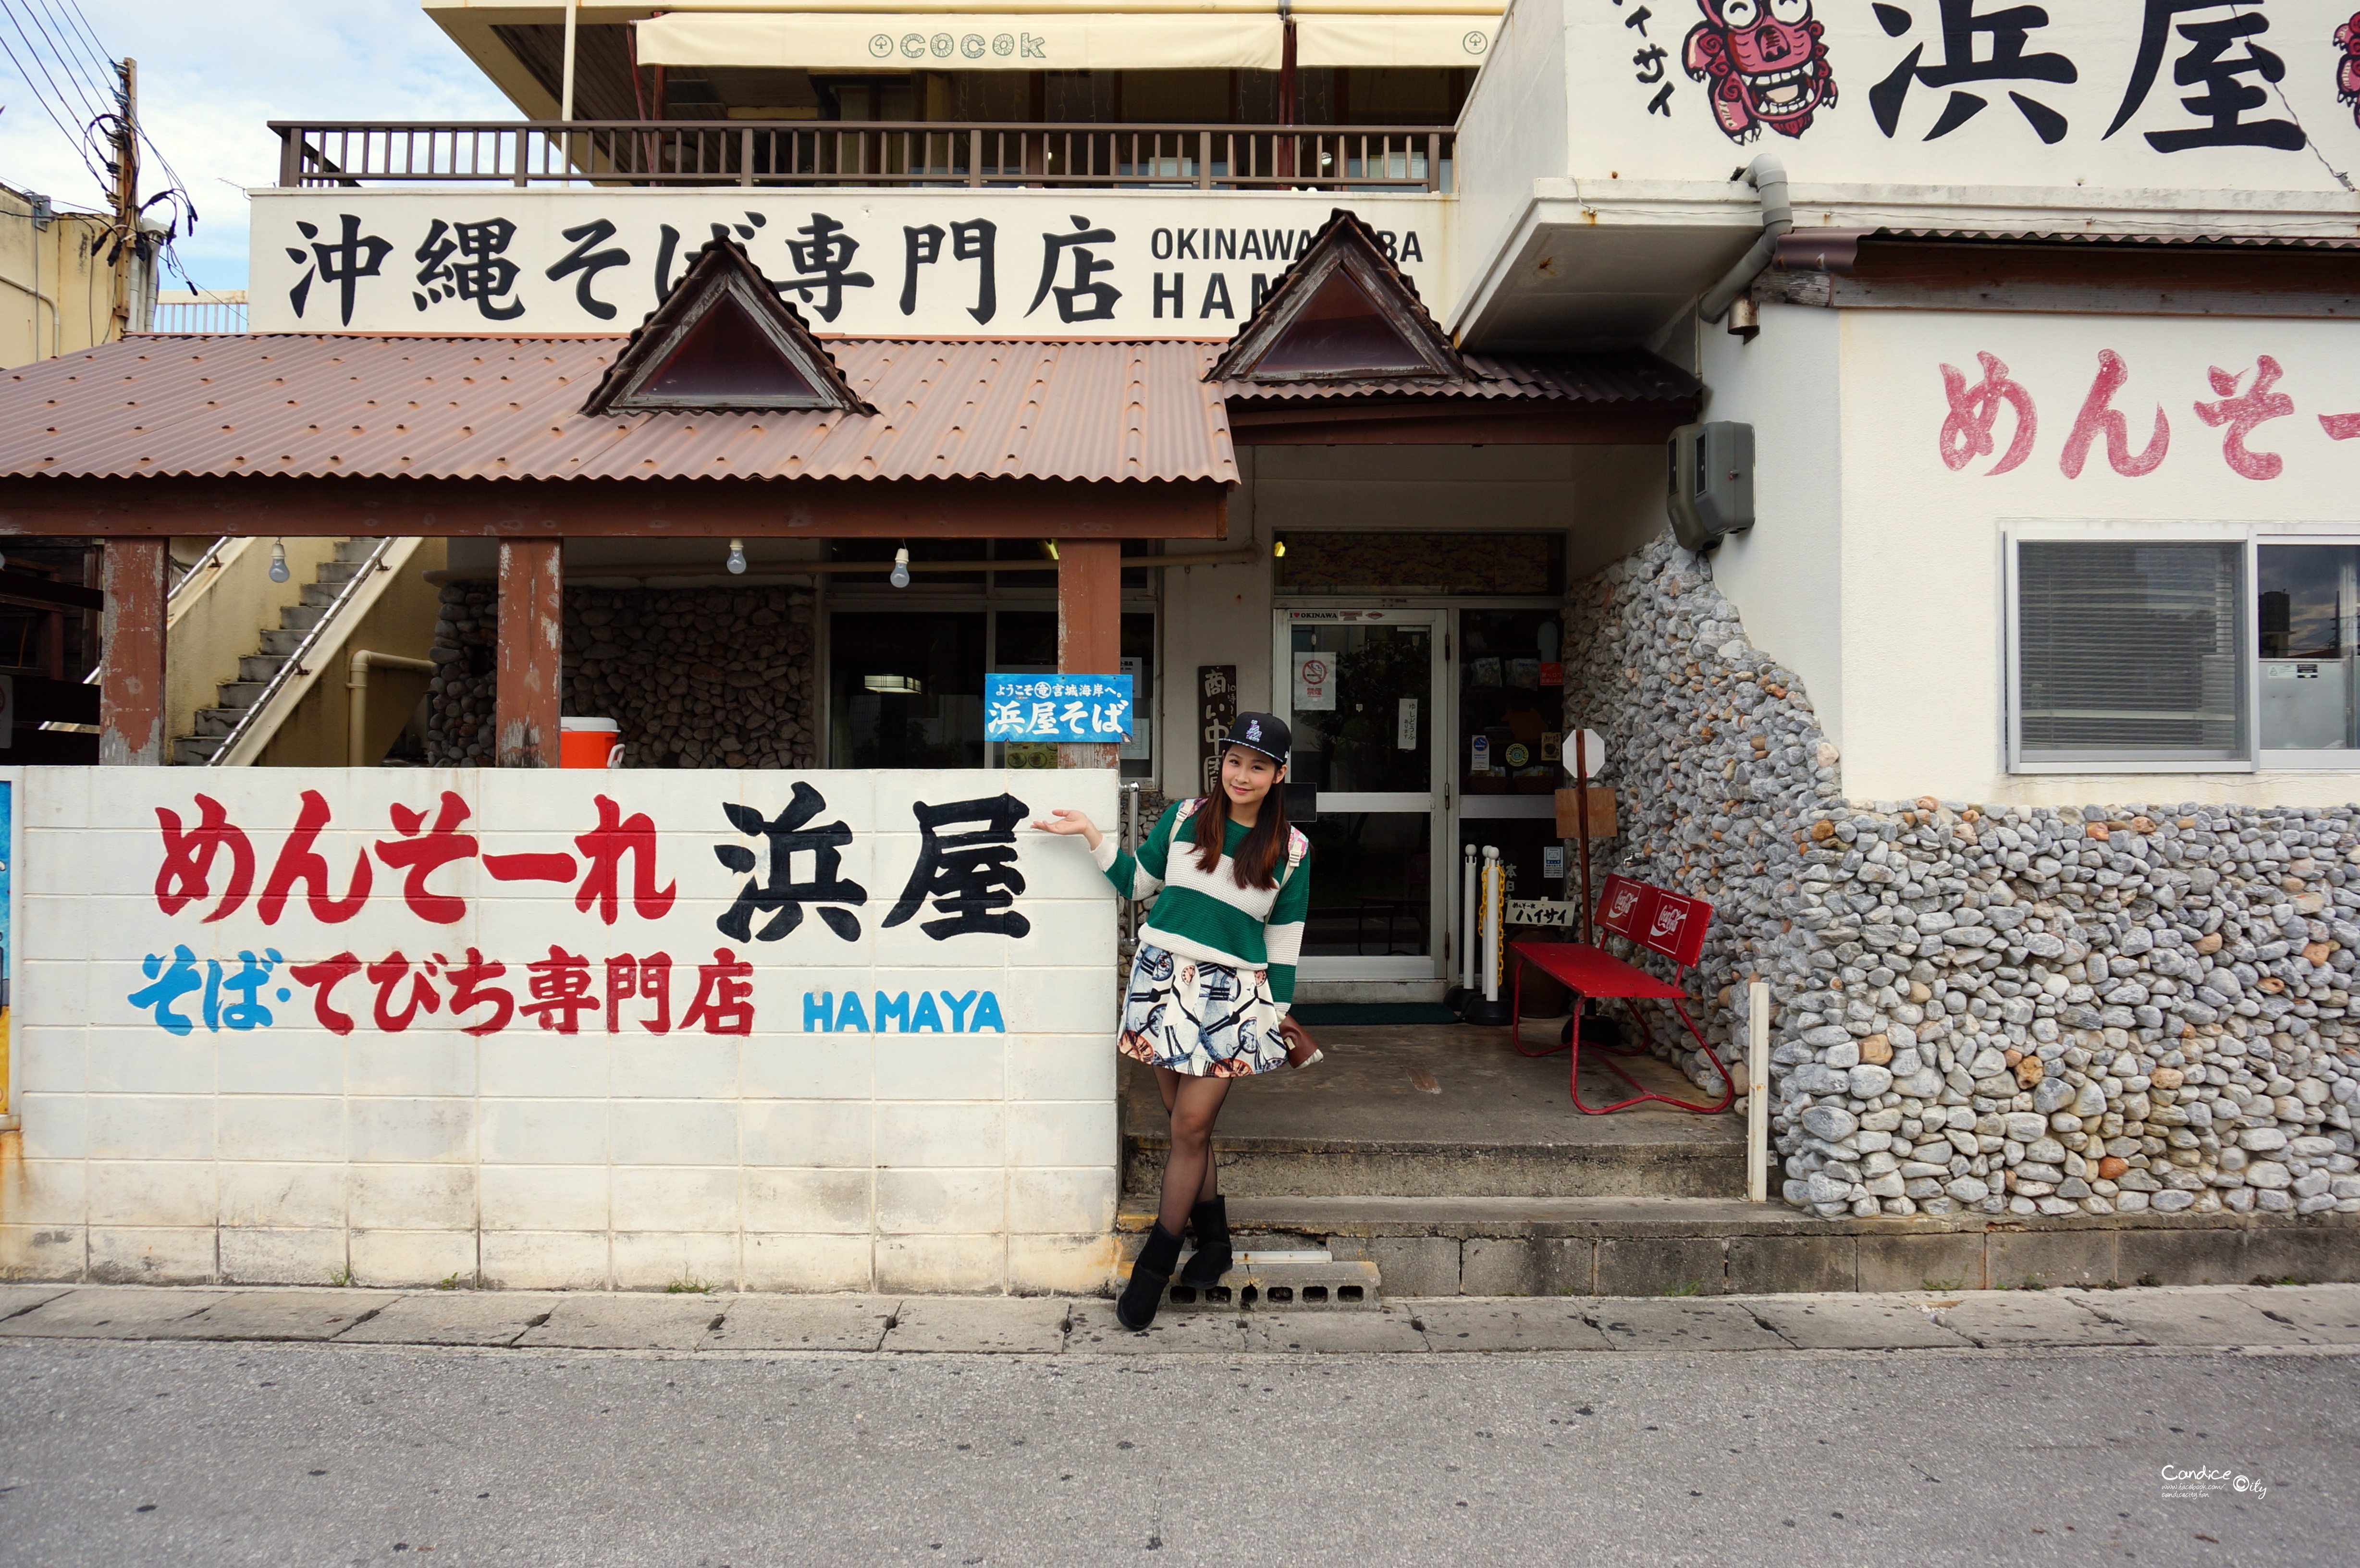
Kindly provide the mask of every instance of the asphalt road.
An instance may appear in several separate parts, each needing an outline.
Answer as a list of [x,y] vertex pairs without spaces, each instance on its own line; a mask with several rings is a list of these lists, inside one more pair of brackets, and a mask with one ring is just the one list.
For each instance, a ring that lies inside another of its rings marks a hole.
[[[766,1564],[1429,1563],[2138,1563],[2350,1564],[2360,1458],[2360,1358],[2344,1351],[2177,1352],[2148,1349],[1311,1357],[770,1356],[46,1340],[0,1344],[0,1563],[10,1564],[587,1564],[759,1568]],[[2164,1468],[2222,1471],[2218,1489],[2167,1497]]]

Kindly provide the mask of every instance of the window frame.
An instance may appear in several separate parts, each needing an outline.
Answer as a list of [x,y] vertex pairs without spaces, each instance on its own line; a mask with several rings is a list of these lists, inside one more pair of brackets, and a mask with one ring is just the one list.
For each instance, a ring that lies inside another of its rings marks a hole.
[[[2360,748],[2267,749],[2261,746],[2262,665],[2258,645],[2259,550],[2265,546],[2304,544],[2360,546],[2360,527],[2349,522],[2257,521],[2228,522],[2180,519],[2008,520],[2001,524],[2003,666],[2002,745],[2004,770],[2010,775],[2248,774],[2267,771],[2360,772]],[[2243,709],[2238,755],[2224,758],[2191,759],[2131,753],[2069,759],[2025,756],[2022,740],[2020,544],[2030,542],[2235,543],[2241,546],[2238,644]]]
[[[2140,520],[2027,521],[2004,523],[2002,529],[2003,740],[2005,770],[2011,775],[2102,775],[2250,773],[2257,770],[2256,753],[2258,662],[2253,656],[2255,543],[2253,524],[2144,519]],[[2237,742],[2230,757],[2196,758],[2171,755],[2160,748],[2063,757],[2044,754],[2027,757],[2024,747],[2020,545],[2049,542],[2240,545],[2236,628],[2232,644],[2239,649],[2242,709]]]

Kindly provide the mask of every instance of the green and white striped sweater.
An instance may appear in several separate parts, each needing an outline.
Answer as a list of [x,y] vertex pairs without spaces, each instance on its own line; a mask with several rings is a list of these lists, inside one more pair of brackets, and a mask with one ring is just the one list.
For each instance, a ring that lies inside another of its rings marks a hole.
[[1240,887],[1235,879],[1232,856],[1251,830],[1232,820],[1229,822],[1222,858],[1210,874],[1197,868],[1194,819],[1198,801],[1189,800],[1168,807],[1134,855],[1118,849],[1112,836],[1103,836],[1094,857],[1120,895],[1135,899],[1161,894],[1141,933],[1142,939],[1178,955],[1250,970],[1268,969],[1272,995],[1284,1012],[1291,1001],[1309,898],[1308,843],[1300,832],[1290,829],[1284,866],[1275,889]]

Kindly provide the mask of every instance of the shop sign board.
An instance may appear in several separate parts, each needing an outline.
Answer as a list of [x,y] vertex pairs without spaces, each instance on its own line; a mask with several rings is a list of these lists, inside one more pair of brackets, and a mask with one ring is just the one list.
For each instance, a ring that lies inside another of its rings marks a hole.
[[628,332],[655,309],[709,238],[732,237],[816,333],[859,337],[1228,340],[1339,205],[1357,212],[1429,302],[1447,304],[1445,198],[1425,194],[991,190],[952,185],[922,191],[770,188],[384,191],[291,190],[254,192],[250,267],[251,331],[537,335]]
[[1612,173],[1621,180],[1721,179],[1761,151],[1779,154],[1799,180],[1950,187],[2088,187],[2146,191],[2315,191],[2343,200],[2360,153],[2360,28],[2351,0],[2098,0],[2070,7],[1982,7],[1935,0],[1858,6],[1817,0],[1704,0],[1688,14],[1618,8],[1602,0],[1560,0],[1566,77],[1578,177]]
[[1027,825],[1057,806],[1113,822],[1114,779],[1103,770],[717,772],[57,768],[27,768],[19,1057],[27,1170],[47,1157],[125,1163],[90,1184],[89,1226],[204,1233],[218,1225],[306,1232],[268,1245],[343,1257],[346,1208],[304,1198],[323,1180],[393,1190],[419,1165],[467,1169],[470,1201],[378,1224],[429,1231],[379,1278],[442,1278],[437,1258],[501,1254],[494,1230],[570,1237],[487,1275],[546,1284],[548,1258],[603,1256],[610,1232],[743,1238],[748,1284],[852,1289],[885,1279],[881,1237],[921,1234],[1006,1259],[1011,1235],[1094,1236],[1112,1220],[1114,906],[1087,853]]
[[1218,784],[1220,759],[1225,740],[1239,711],[1238,678],[1236,666],[1199,666],[1197,673],[1197,725],[1199,757],[1199,792],[1209,794]]
[[985,699],[987,741],[1086,743],[1113,743],[1129,740],[1133,725],[1133,675],[1126,674],[988,674]]

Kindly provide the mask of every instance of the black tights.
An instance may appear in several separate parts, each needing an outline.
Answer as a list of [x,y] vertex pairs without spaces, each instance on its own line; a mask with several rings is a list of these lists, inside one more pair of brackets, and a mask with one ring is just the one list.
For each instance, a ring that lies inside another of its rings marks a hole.
[[1217,1168],[1210,1147],[1214,1127],[1230,1083],[1227,1078],[1192,1076],[1156,1067],[1159,1090],[1170,1118],[1170,1146],[1164,1180],[1158,1219],[1167,1235],[1182,1235],[1195,1203],[1218,1195]]

